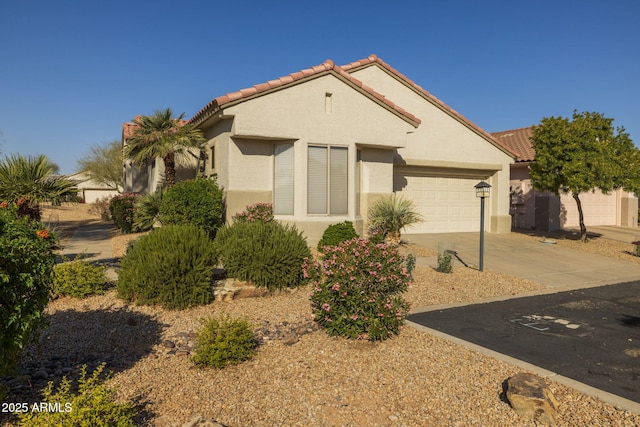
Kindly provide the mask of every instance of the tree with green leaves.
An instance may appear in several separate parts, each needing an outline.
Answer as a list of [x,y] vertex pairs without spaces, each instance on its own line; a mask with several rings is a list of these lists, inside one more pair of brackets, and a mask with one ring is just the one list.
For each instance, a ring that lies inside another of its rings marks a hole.
[[21,198],[37,203],[46,201],[58,203],[68,197],[73,197],[77,195],[77,189],[74,182],[63,176],[56,175],[59,169],[57,165],[49,160],[45,155],[33,156],[26,156],[18,154],[11,154],[0,161],[0,200],[14,202]]
[[157,110],[153,115],[137,117],[134,121],[135,127],[132,136],[125,141],[124,156],[129,159],[137,166],[144,166],[149,161],[159,157],[163,159],[165,168],[165,184],[168,189],[176,184],[176,166],[180,158],[187,158],[190,149],[201,149],[205,140],[200,130],[183,120],[184,113],[174,119],[172,109],[168,108],[164,110]]
[[90,147],[88,152],[83,159],[78,160],[78,164],[80,171],[85,173],[95,182],[102,184],[111,189],[120,191],[122,188],[122,181],[123,155],[122,144],[120,140],[115,140],[103,145],[95,145]]
[[533,128],[531,139],[536,153],[536,160],[530,167],[530,174],[534,188],[543,191],[547,190],[557,195],[570,193],[577,205],[581,235],[581,240],[586,241],[587,235],[581,201],[579,194],[600,189],[605,194],[622,187],[628,191],[638,191],[640,187],[640,156],[629,136],[622,127],[613,128],[613,119],[604,117],[601,113],[587,112],[580,113],[574,111],[572,119],[560,117],[544,117],[541,123]]

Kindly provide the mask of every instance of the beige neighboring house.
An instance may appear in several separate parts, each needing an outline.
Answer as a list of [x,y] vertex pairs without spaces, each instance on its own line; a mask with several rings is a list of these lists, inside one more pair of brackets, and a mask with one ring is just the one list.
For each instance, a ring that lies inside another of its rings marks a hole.
[[[511,205],[512,225],[513,229],[531,229],[543,231],[553,231],[565,228],[579,227],[578,213],[576,203],[570,194],[563,194],[559,197],[549,192],[540,192],[533,189],[529,175],[529,165],[535,161],[535,151],[531,141],[532,127],[491,133],[499,142],[516,154],[516,163],[511,166],[511,196],[510,201]],[[579,194],[583,209],[585,226],[616,226],[637,227],[638,211],[638,199],[634,194],[620,189],[604,195],[600,190]]]
[[83,201],[83,203],[95,203],[98,199],[106,197],[112,197],[120,193],[118,191],[106,186],[105,185],[94,181],[84,172],[78,172],[67,177],[75,183],[78,190],[78,195]]
[[[492,187],[486,210],[486,231],[502,233],[510,232],[509,197],[509,172],[515,156],[491,136],[377,57],[372,55],[364,59],[339,67],[331,61],[273,80],[215,98],[189,120],[205,134],[207,160],[202,172],[207,175],[215,174],[226,195],[228,219],[251,203],[273,202],[276,219],[286,223],[293,223],[305,233],[311,245],[317,242],[328,225],[347,220],[352,221],[361,234],[366,228],[367,205],[374,199],[394,192],[413,200],[426,220],[409,228],[402,234],[479,231],[480,201],[476,198],[474,185],[485,179]],[[152,190],[158,161],[137,178],[129,165],[125,165],[125,189]],[[131,124],[124,124],[123,137],[131,134]]]

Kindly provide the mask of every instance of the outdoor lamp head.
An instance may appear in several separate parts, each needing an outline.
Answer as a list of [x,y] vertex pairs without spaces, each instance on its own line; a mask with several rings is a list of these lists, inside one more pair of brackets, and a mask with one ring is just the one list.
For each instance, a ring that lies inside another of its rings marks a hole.
[[476,197],[479,198],[488,198],[490,195],[490,189],[491,185],[490,185],[484,181],[482,181],[475,185],[476,193]]

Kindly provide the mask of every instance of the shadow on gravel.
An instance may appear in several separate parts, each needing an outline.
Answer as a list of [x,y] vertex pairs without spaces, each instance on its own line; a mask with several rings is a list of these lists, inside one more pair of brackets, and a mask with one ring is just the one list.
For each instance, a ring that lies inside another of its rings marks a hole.
[[[86,364],[88,376],[98,366],[105,362],[105,372],[117,373],[129,369],[138,361],[152,352],[152,347],[159,342],[164,325],[151,316],[130,311],[125,308],[106,309],[82,312],[74,310],[59,311],[47,317],[48,326],[40,334],[38,340],[27,347],[13,376],[0,378],[0,386],[8,386],[9,390],[4,402],[26,402],[30,404],[41,401],[41,391],[51,380],[56,386],[64,376],[74,381],[79,378],[82,366]],[[145,402],[135,402],[141,417],[146,418],[152,416],[144,410]],[[7,414],[0,414],[0,425],[4,421]]]

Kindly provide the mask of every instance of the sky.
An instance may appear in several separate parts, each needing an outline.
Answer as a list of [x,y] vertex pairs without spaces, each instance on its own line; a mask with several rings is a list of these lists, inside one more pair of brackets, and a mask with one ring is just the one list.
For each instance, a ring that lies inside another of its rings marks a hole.
[[0,0],[0,154],[47,155],[66,175],[74,172],[90,147],[121,139],[122,123],[167,107],[189,119],[215,97],[317,65],[330,58],[340,66],[366,57],[373,53],[487,132],[499,131],[531,126],[550,116],[571,117],[574,110],[599,112],[615,120],[614,125],[624,127],[636,144],[640,146],[640,3],[636,0],[594,0],[482,1],[472,0],[360,1],[208,1],[136,1]]

